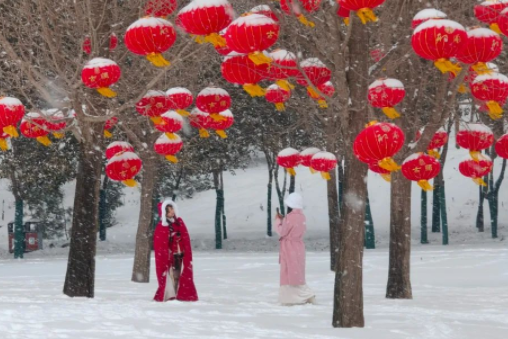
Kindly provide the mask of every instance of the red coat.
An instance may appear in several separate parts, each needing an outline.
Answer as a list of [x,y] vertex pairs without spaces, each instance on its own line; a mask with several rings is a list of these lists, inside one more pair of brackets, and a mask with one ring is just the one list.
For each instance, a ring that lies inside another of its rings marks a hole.
[[[173,254],[178,252],[178,246],[183,254],[183,261],[178,289],[176,295],[176,299],[180,301],[197,301],[198,297],[193,278],[193,272],[192,251],[189,233],[184,222],[181,218],[176,218],[175,221],[166,226],[162,219],[166,217],[161,213],[161,220],[156,227],[154,235],[154,246],[156,270],[158,284],[158,288],[154,298],[154,301],[163,302],[165,294],[167,277],[169,268],[172,267],[174,258]],[[159,203],[159,211],[162,212],[161,207]]]

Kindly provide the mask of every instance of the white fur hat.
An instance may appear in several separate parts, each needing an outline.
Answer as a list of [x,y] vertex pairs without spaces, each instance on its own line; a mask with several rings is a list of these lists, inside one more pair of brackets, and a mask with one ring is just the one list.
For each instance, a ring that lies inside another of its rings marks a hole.
[[295,209],[303,209],[303,200],[300,194],[296,193],[292,193],[288,195],[285,200],[285,204],[289,207]]

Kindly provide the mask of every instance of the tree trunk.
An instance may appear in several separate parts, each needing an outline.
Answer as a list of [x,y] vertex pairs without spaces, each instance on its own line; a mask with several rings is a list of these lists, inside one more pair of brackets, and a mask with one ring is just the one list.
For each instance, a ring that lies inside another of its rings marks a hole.
[[330,256],[331,270],[334,271],[336,270],[336,262],[337,258],[339,237],[338,233],[339,229],[339,208],[337,186],[337,176],[335,171],[330,171],[330,175],[331,179],[327,181],[327,193],[328,209],[329,225],[330,247]]
[[71,238],[67,269],[63,293],[71,297],[83,297],[94,298],[96,242],[97,241],[99,196],[102,162],[102,150],[96,146],[100,144],[100,137],[102,133],[102,125],[97,124],[93,126],[84,126],[83,130],[89,128],[87,140],[80,145],[80,159],[76,181]]
[[479,186],[479,203],[477,212],[476,225],[478,232],[484,232],[484,207],[485,191],[483,186]]
[[267,236],[272,237],[272,213],[271,209],[272,197],[272,191],[273,173],[271,169],[269,167],[269,179],[267,187]]
[[489,202],[491,217],[491,230],[492,238],[498,238],[498,221],[499,209],[498,211],[499,205],[499,191],[503,181],[505,173],[507,160],[503,158],[502,164],[501,171],[499,176],[494,185],[493,178],[493,172],[490,173],[491,178],[491,182],[489,183],[491,188],[489,195]]
[[222,211],[223,192],[220,188],[220,178],[219,171],[213,171],[213,175],[215,188],[216,192],[216,200],[215,223],[215,249],[222,249],[222,233],[221,225],[222,217],[221,219]]
[[433,199],[432,204],[432,232],[437,233],[441,232],[441,217],[440,196],[439,198],[440,192],[440,187],[443,181],[442,172],[440,172],[434,181]]
[[[288,194],[294,193],[295,192],[296,176],[294,176],[290,175],[290,183],[288,191]],[[289,214],[292,210],[293,209],[288,206],[287,209],[287,213]]]
[[108,212],[107,190],[109,179],[107,176],[105,176],[102,184],[102,188],[100,189],[99,212],[99,237],[100,241],[106,241],[107,235],[107,228],[111,221],[109,217],[111,215]]
[[222,193],[221,215],[222,219],[223,237],[224,240],[227,240],[228,237],[227,232],[226,218],[225,211],[225,191],[224,186],[223,171],[221,171],[220,174],[220,181]]
[[[279,165],[276,165],[275,168],[274,178],[276,187],[276,190],[278,198],[280,210],[281,215],[285,215],[285,211],[283,197],[283,189],[281,189],[279,182],[278,174],[279,170]],[[284,191],[285,189],[285,183],[284,184]],[[285,182],[285,178],[284,181]]]
[[21,259],[24,257],[25,245],[25,237],[23,221],[23,201],[20,197],[16,197],[15,202],[15,209],[14,232],[14,259]]
[[146,154],[141,154],[143,163],[143,174],[141,184],[140,211],[139,215],[137,232],[136,237],[136,245],[132,272],[131,281],[141,283],[148,283],[150,279],[151,247],[152,233],[151,227],[153,222],[153,212],[154,208],[153,203],[154,190],[157,174],[156,168],[157,160],[156,156],[150,152]]
[[448,225],[447,218],[446,204],[445,187],[445,183],[443,180],[443,184],[440,188],[441,190],[440,194],[441,204],[440,202],[441,207],[442,227],[442,244],[444,245],[448,245],[449,243]]
[[389,270],[386,297],[396,299],[412,299],[412,291],[410,279],[410,257],[411,235],[411,181],[405,179],[400,172],[392,172],[391,191],[390,235],[389,254]]
[[368,193],[368,189],[367,191],[366,205],[365,222],[365,236],[364,245],[366,249],[375,249],[375,236],[373,219],[371,210],[370,205],[370,201]]
[[421,190],[421,244],[427,244],[429,243],[428,238],[428,234],[427,215],[428,211],[427,210],[427,193],[425,190]]

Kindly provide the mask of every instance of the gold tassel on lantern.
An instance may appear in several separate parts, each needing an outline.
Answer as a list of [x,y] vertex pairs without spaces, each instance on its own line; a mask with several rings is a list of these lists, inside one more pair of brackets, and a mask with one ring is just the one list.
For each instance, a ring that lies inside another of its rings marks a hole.
[[497,33],[501,35],[503,34],[500,29],[498,24],[497,23],[493,23],[489,25],[490,29]]
[[321,174],[322,178],[326,180],[330,180],[331,178],[330,174],[327,172],[321,172]]
[[222,116],[218,113],[210,113],[210,116],[214,122],[221,122],[227,119],[225,118],[227,117]]
[[97,88],[97,92],[103,96],[108,98],[112,98],[117,96],[117,93],[109,88],[107,87],[100,87],[102,88]]
[[5,126],[3,129],[3,133],[4,132],[10,136],[10,137],[17,138],[19,137],[19,135],[15,127],[16,126],[10,125],[9,126]]
[[151,53],[146,56],[146,57],[154,66],[159,67],[165,67],[170,66],[170,62],[163,57],[161,53]]
[[168,133],[170,132],[164,134],[169,138],[167,139],[174,140],[178,138],[176,134],[172,133]]
[[320,97],[320,95],[316,92],[312,86],[309,86],[306,88],[310,96],[315,99],[319,99]]
[[328,108],[328,104],[327,103],[324,99],[321,99],[317,101],[319,106],[319,107],[324,109]]
[[218,136],[223,139],[227,138],[227,135],[225,131],[223,130],[217,130],[215,131]]
[[210,135],[206,129],[201,128],[200,130],[199,128],[199,132],[200,138],[206,138],[210,137]]
[[3,151],[7,151],[9,149],[8,146],[7,140],[3,138],[0,138],[0,149]]
[[423,190],[427,192],[427,191],[431,191],[433,190],[433,186],[426,180],[419,180],[417,183],[422,189]]
[[259,65],[266,64],[270,64],[272,61],[272,59],[261,52],[257,52],[249,54],[249,58],[254,64]]
[[450,60],[444,58],[440,58],[434,62],[434,64],[443,74],[448,72],[452,73],[456,76],[461,70],[461,67],[457,64],[452,63]]
[[178,109],[175,111],[179,114],[184,117],[187,117],[191,114],[187,111],[182,109]]
[[491,100],[486,103],[486,105],[489,111],[489,116],[494,120],[500,119],[502,117],[503,111],[502,107],[500,106],[498,102],[494,101]]
[[464,83],[461,83],[458,88],[458,92],[462,94],[464,94],[468,92],[468,90]]
[[58,139],[62,139],[65,135],[62,133],[54,132],[52,133],[55,138]]
[[262,97],[265,95],[265,91],[262,87],[257,84],[245,84],[244,83],[243,88],[251,97]]
[[394,171],[400,170],[401,167],[390,157],[388,157],[379,161],[379,166],[384,169],[391,172]]
[[427,153],[431,156],[436,159],[440,159],[441,155],[440,154],[437,150],[433,149],[430,150],[429,149]]
[[477,151],[470,151],[469,153],[471,157],[475,162],[479,162],[480,158],[481,152]]
[[166,155],[165,158],[172,163],[176,163],[174,164],[178,163],[178,160],[176,156],[172,155]]
[[193,36],[195,41],[197,42],[195,43],[201,44],[206,43],[206,40],[204,36]]
[[473,178],[473,181],[478,185],[483,186],[487,186],[487,185],[484,180],[480,177],[481,178]]
[[365,24],[370,21],[375,22],[379,21],[378,20],[378,19],[374,12],[369,8],[362,8],[356,12],[362,23],[362,24],[366,25]]
[[275,107],[277,111],[285,111],[285,107],[284,103],[280,102],[282,103],[275,103]]
[[296,176],[296,172],[295,172],[294,168],[286,168],[286,170],[290,175],[291,176]]
[[51,145],[51,143],[50,139],[46,136],[41,136],[36,138],[37,142],[38,142],[47,147],[50,145]]
[[374,120],[372,121],[370,121],[367,125],[366,123],[365,128],[372,126],[378,123],[378,121]]
[[343,20],[346,26],[349,26],[350,22],[350,18],[348,17],[346,18],[343,19]]
[[281,88],[287,91],[290,91],[296,87],[289,82],[289,81],[281,79],[278,80],[277,79],[275,83]]
[[311,173],[312,174],[314,174],[318,172],[311,167],[309,167],[309,169]]
[[302,14],[301,14],[299,15],[298,16],[298,20],[304,25],[311,28],[315,27],[315,23],[309,20]]
[[401,116],[400,113],[398,113],[396,109],[392,107],[384,107],[383,106],[382,111],[388,118],[393,119],[399,118]]
[[126,186],[131,187],[137,187],[138,184],[136,180],[132,179],[126,179],[128,180],[123,180],[122,183],[124,183]]
[[220,35],[216,33],[211,33],[213,34],[207,35],[204,39],[204,41],[210,43],[215,47],[224,47],[228,44],[226,44],[226,40]]
[[160,125],[162,123],[163,119],[161,117],[157,116],[158,117],[150,117],[150,120],[156,125]]
[[475,72],[480,75],[493,73],[492,72],[486,64],[487,63],[480,62],[475,64],[472,67]]
[[380,174],[383,179],[388,182],[391,182],[391,174],[386,173],[384,174]]
[[107,130],[103,130],[105,131],[103,133],[105,138],[112,138],[112,136],[113,136],[111,132]]

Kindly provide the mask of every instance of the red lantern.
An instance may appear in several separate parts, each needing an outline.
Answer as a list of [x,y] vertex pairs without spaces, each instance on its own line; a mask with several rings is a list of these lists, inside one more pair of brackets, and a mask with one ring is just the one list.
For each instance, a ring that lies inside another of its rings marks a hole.
[[337,11],[337,15],[342,18],[343,18],[344,22],[347,26],[349,26],[350,20],[350,10],[344,7],[339,4]]
[[[331,80],[331,70],[324,65],[319,59],[315,58],[310,58],[302,61],[300,65],[303,72],[314,86],[317,87]],[[319,95],[312,87],[302,73],[296,78],[298,83],[303,86],[306,86],[309,94],[314,98],[320,97]]]
[[166,93],[171,103],[170,109],[174,110],[178,113],[183,116],[189,116],[190,113],[187,111],[185,109],[192,105],[194,99],[192,93],[188,89],[180,87],[176,87],[168,90]]
[[304,150],[299,154],[300,158],[300,164],[304,166],[309,168],[312,174],[316,173],[316,172],[311,166],[311,162],[312,158],[316,153],[321,152],[321,150],[317,148],[312,147]]
[[178,16],[178,24],[188,33],[197,36],[197,42],[201,43],[206,42],[212,43],[215,46],[226,46],[226,41],[218,33],[229,25],[233,21],[234,11],[230,3],[226,0],[216,0],[212,1],[206,0],[193,0],[186,6],[179,11]]
[[368,164],[376,163],[382,168],[389,171],[394,171],[400,169],[400,168],[392,158],[402,147],[404,144],[405,137],[403,132],[397,125],[390,123],[385,123],[371,122],[363,131],[359,133],[354,142],[353,149],[355,156],[361,161]]
[[52,144],[48,137],[49,131],[47,131],[45,126],[46,120],[38,113],[30,112],[21,121],[20,128],[21,134],[28,138],[35,138],[38,142],[47,147]]
[[369,103],[374,107],[381,108],[384,114],[391,119],[400,118],[400,114],[393,108],[402,101],[406,93],[403,84],[399,80],[393,79],[380,79],[375,81],[369,86],[368,97]]
[[370,55],[373,61],[377,63],[378,62],[382,60],[386,55],[386,53],[380,48],[379,48],[372,50],[370,53]]
[[221,120],[219,113],[228,109],[231,107],[231,98],[228,92],[222,88],[212,87],[207,87],[198,94],[196,98],[196,105],[200,110],[210,114],[210,117],[214,120]]
[[209,114],[198,109],[199,108],[194,108],[191,112],[190,116],[189,117],[189,121],[191,126],[198,129],[199,130],[199,134],[201,138],[207,138],[210,136],[207,130],[208,129],[210,128],[211,118]]
[[312,13],[318,10],[321,4],[321,0],[280,0],[280,6],[283,11],[288,15],[292,15],[296,16],[301,23],[306,26],[310,27],[314,27],[315,25],[313,22],[308,20],[303,13],[303,11],[308,13]]
[[[441,158],[440,157],[438,150],[439,149],[445,145],[448,141],[448,134],[445,130],[445,129],[441,127],[434,135],[429,144],[427,148],[428,154],[432,156],[437,159]],[[419,141],[421,137],[423,130],[422,128],[422,130],[417,132],[416,136],[415,141]]]
[[408,179],[412,181],[416,181],[418,185],[425,191],[429,191],[433,189],[433,186],[427,181],[435,178],[439,174],[441,166],[439,162],[433,157],[424,153],[420,152],[421,153],[416,153],[406,158],[403,163],[401,169],[402,174]]
[[279,18],[276,15],[271,9],[268,5],[260,5],[253,8],[248,12],[251,13],[252,13],[264,15],[270,18],[276,22],[279,22]]
[[141,100],[136,103],[136,109],[139,114],[150,117],[154,124],[157,124],[161,122],[160,116],[165,112],[171,107],[171,102],[165,92],[161,91],[149,90]]
[[412,21],[412,28],[414,29],[424,22],[425,22],[432,19],[446,19],[447,15],[441,11],[438,10],[433,8],[429,8],[420,11],[415,15]]
[[233,55],[225,58],[221,66],[221,72],[223,76],[228,82],[241,85],[246,92],[253,97],[261,97],[265,95],[265,90],[257,84],[263,79],[262,74],[267,74],[269,65],[267,64],[257,65],[253,63],[247,55]]
[[412,36],[412,45],[416,54],[425,59],[434,61],[434,65],[443,73],[450,72],[455,73],[459,72],[461,68],[457,64],[453,64],[449,59],[456,56],[458,52],[463,47],[467,40],[467,34],[463,26],[454,21],[443,19],[438,20],[432,19],[423,23],[416,28]]
[[0,148],[2,151],[6,151],[10,148],[9,147],[7,140],[11,137],[8,134],[4,133],[0,133]]
[[491,129],[485,125],[480,123],[464,123],[460,125],[459,131],[456,136],[456,140],[457,144],[461,147],[469,150],[471,157],[475,160],[479,160],[480,151],[488,148],[492,145],[494,141],[494,137],[493,133]]
[[380,167],[378,163],[379,162],[368,163],[369,170],[380,175],[385,181],[390,182],[391,182],[391,172]]
[[228,27],[226,31],[225,37],[228,47],[233,51],[242,54],[248,54],[250,59],[257,65],[270,63],[271,59],[262,52],[272,46],[277,42],[279,34],[279,24],[267,16],[260,14],[253,14],[240,17],[232,22]]
[[266,78],[275,82],[279,86],[287,91],[291,91],[295,87],[289,83],[287,79],[291,77],[297,78],[300,74],[300,72],[298,69],[298,65],[296,56],[292,53],[286,50],[278,49],[270,53],[270,57],[272,60]]
[[103,129],[104,131],[104,135],[106,138],[110,138],[112,137],[112,133],[110,131],[118,122],[118,118],[116,117],[112,117],[106,121]]
[[105,171],[107,176],[111,179],[115,181],[119,181],[123,182],[126,186],[131,187],[137,186],[137,182],[133,178],[138,174],[142,167],[142,162],[138,155],[132,152],[127,151],[115,155],[107,162]]
[[178,132],[182,129],[183,125],[183,119],[181,115],[174,111],[169,111],[161,115],[161,122],[155,126],[156,129],[162,132],[166,133],[166,135],[169,139],[173,139],[176,135],[174,133]]
[[506,134],[501,137],[498,140],[495,145],[496,154],[502,158],[504,159],[508,159],[508,134]]
[[376,22],[379,20],[374,13],[373,9],[383,4],[385,0],[338,0],[339,5],[344,8],[355,12],[364,25],[369,21]]
[[491,158],[486,155],[480,153],[477,160],[467,159],[459,163],[459,170],[461,174],[467,177],[472,178],[475,183],[482,186],[488,186],[482,178],[486,175],[492,171],[493,165]]
[[110,159],[117,154],[125,152],[134,152],[134,148],[130,143],[121,141],[117,141],[110,143],[106,149],[105,155],[108,160]]
[[224,131],[232,126],[234,122],[234,118],[232,113],[229,109],[219,113],[218,119],[214,119],[213,117],[209,123],[209,128],[215,130],[216,134],[219,135],[222,139],[227,138],[226,132]]
[[82,51],[89,55],[90,54],[91,54],[92,49],[91,40],[89,36],[85,36],[82,46]]
[[132,53],[144,56],[156,67],[165,67],[171,64],[161,55],[170,48],[176,42],[176,32],[171,23],[165,19],[152,17],[140,18],[127,28],[124,40],[127,47]]
[[109,88],[109,87],[118,81],[121,75],[121,69],[115,62],[109,59],[101,58],[94,58],[86,63],[82,71],[81,75],[83,83],[88,87],[97,90],[102,95],[109,98],[115,97],[118,94]]
[[145,15],[148,16],[162,17],[166,17],[172,14],[176,10],[177,6],[177,0],[149,0],[145,6]]
[[288,100],[289,100],[291,96],[291,92],[284,89],[280,87],[276,84],[273,84],[266,89],[265,99],[269,102],[275,104],[276,110],[279,111],[284,111],[285,107],[284,103]]
[[178,158],[177,160],[176,154],[183,148],[183,143],[181,139],[177,134],[173,134],[174,138],[168,138],[167,134],[163,134],[155,141],[154,148],[155,152],[165,157],[169,161],[173,163],[178,163]]
[[59,109],[48,109],[43,112],[45,116],[45,125],[51,132],[55,138],[60,139],[64,137],[64,134],[60,132],[67,127],[67,123],[65,120],[66,118],[63,112]]
[[[335,92],[335,88],[331,82],[332,81],[328,81],[321,85],[317,86],[317,89],[327,97],[332,97]],[[324,96],[318,95],[316,98],[312,93],[312,92],[307,89],[307,94],[314,100],[318,102],[320,108],[328,108],[328,105]]]
[[277,160],[278,165],[286,169],[286,170],[291,176],[295,176],[296,174],[294,167],[297,167],[300,163],[300,156],[298,151],[292,148],[286,148],[278,153]]
[[116,34],[115,33],[111,33],[110,36],[110,40],[109,49],[110,51],[114,51],[118,45],[118,38]]
[[4,97],[0,99],[0,126],[2,129],[2,131],[12,137],[17,138],[19,135],[16,129],[16,126],[23,117],[25,113],[25,108],[22,103],[18,99],[10,97]]
[[[496,23],[490,26],[492,30],[500,34],[508,35],[508,8],[504,8],[501,12],[498,17]],[[503,1],[504,5],[508,7],[508,2]]]
[[502,117],[503,110],[501,106],[508,99],[508,77],[499,73],[493,73],[491,74],[485,74],[477,76],[471,85],[471,94],[477,99],[481,101],[485,101],[488,108],[490,117],[495,120]]
[[500,15],[504,9],[508,8],[508,2],[502,0],[500,1],[485,1],[480,4],[474,5],[474,14],[478,20],[484,23],[489,24],[491,29],[497,33],[501,34],[501,30],[497,23]]
[[489,71],[486,64],[499,56],[503,48],[503,42],[498,33],[486,28],[477,28],[467,32],[468,37],[466,42],[456,57],[461,63],[472,64],[472,68],[477,72],[481,74]]
[[331,179],[329,172],[335,169],[337,165],[337,159],[335,155],[329,152],[322,151],[317,153],[312,157],[311,162],[311,168],[317,172],[320,172],[323,179],[327,180]]

